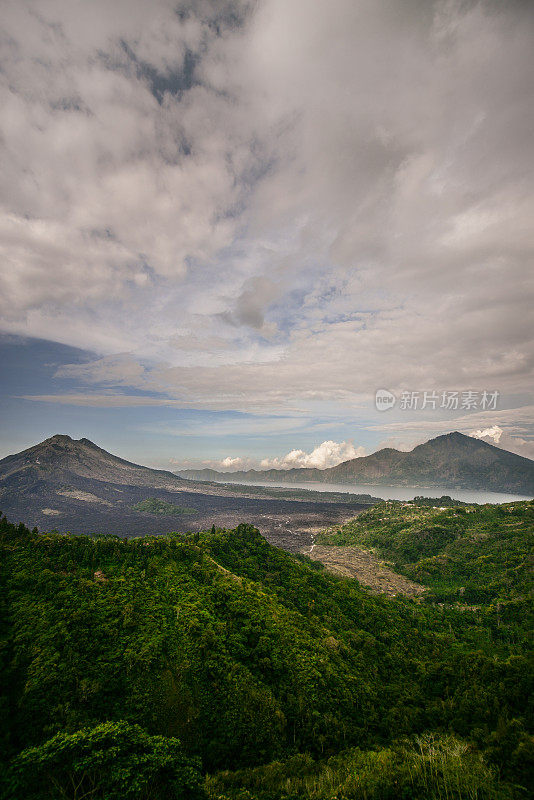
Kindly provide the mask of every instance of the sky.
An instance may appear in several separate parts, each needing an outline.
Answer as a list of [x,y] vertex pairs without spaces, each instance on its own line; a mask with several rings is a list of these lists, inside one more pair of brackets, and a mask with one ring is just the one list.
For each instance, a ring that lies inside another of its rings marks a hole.
[[[0,42],[0,367],[0,458],[59,432],[88,439],[125,458],[160,468],[211,467],[227,469],[331,465],[390,446],[405,449],[455,429],[534,459],[533,309],[534,193],[534,4],[526,0],[190,0],[3,0]],[[376,408],[377,389],[393,394],[393,406]]]

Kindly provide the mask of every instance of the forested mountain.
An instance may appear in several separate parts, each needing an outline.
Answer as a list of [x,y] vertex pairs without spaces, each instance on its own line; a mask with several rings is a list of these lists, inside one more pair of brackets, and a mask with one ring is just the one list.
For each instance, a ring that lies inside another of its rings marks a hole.
[[[447,578],[456,595],[438,598],[435,585],[420,599],[373,597],[355,581],[334,577],[304,556],[295,557],[269,545],[253,527],[135,539],[44,534],[0,521],[2,725],[4,795],[13,798],[199,798],[243,800],[363,798],[374,800],[405,798],[527,798],[534,764],[531,724],[534,718],[531,653],[532,609],[528,572],[524,568],[528,536],[532,538],[534,507],[528,502],[493,509],[448,509],[456,539],[476,530],[484,547],[485,581],[490,590],[478,597],[461,595],[472,557],[467,548],[448,555],[456,565]],[[402,558],[415,564],[421,555],[431,559],[444,521],[437,519],[429,532],[431,543]],[[402,540],[398,519],[390,524],[391,541]],[[505,536],[511,528],[522,540]]]
[[433,439],[406,452],[385,448],[369,456],[356,458],[326,469],[253,470],[229,473],[218,473],[213,470],[190,471],[183,470],[178,473],[182,477],[198,480],[213,480],[257,483],[268,482],[298,483],[303,481],[330,483],[412,486],[444,486],[454,489],[479,489],[534,495],[534,461],[509,452],[483,441],[457,432],[453,432]]

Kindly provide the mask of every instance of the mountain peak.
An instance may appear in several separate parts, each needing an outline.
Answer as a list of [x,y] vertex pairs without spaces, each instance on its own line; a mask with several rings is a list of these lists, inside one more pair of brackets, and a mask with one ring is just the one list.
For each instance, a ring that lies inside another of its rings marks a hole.
[[62,444],[69,443],[75,441],[69,435],[63,434],[55,434],[42,442],[41,444]]
[[[448,460],[458,458],[470,458],[484,449],[487,444],[473,437],[468,436],[457,431],[440,435],[416,446],[410,451],[410,455],[414,458],[444,458]],[[491,446],[488,445],[486,449],[491,450]]]
[[133,463],[107,452],[86,438],[75,439],[65,434],[56,434],[37,444],[19,453],[0,460],[0,480],[21,470],[28,476],[30,468],[41,479],[54,479],[66,484],[75,485],[77,478],[81,478],[119,484],[157,486],[168,487],[181,483],[182,479],[165,470],[156,470]]
[[91,447],[89,448],[100,449],[92,441],[86,438],[75,439],[66,434],[56,434],[42,441],[37,447],[50,446],[69,447],[79,445],[77,446]]
[[435,442],[454,442],[471,443],[477,440],[473,437],[469,436],[458,431],[454,431],[449,433],[439,435],[429,440],[426,444],[429,444]]

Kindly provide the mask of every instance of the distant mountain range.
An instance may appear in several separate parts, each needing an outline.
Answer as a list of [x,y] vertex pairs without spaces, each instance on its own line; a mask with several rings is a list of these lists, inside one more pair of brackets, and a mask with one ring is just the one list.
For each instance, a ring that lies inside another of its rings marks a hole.
[[179,476],[192,480],[246,483],[262,483],[266,482],[287,483],[318,482],[332,484],[358,484],[421,487],[446,487],[452,489],[483,490],[534,495],[534,461],[504,450],[486,442],[457,432],[437,437],[406,452],[385,448],[369,456],[352,459],[331,468],[323,469],[304,468],[284,470],[252,470],[227,473],[209,469],[177,471]]
[[131,536],[211,528],[212,524],[230,529],[242,522],[253,522],[271,542],[288,549],[297,549],[309,543],[309,527],[324,527],[349,518],[362,508],[375,502],[377,498],[348,496],[292,490],[260,489],[201,484],[179,477],[171,472],[144,467],[110,454],[86,438],[75,440],[66,435],[55,435],[28,449],[0,460],[0,510],[12,521],[22,521],[43,530],[75,531],[79,533],[106,533]]

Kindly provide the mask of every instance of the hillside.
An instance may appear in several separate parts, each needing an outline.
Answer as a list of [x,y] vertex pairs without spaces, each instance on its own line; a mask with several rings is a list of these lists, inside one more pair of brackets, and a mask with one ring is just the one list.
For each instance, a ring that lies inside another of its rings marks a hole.
[[[123,540],[113,537],[43,535],[0,521],[1,639],[3,759],[10,765],[5,776],[8,797],[48,798],[73,779],[93,797],[119,797],[124,775],[136,775],[131,797],[266,799],[306,797],[329,800],[336,796],[381,800],[402,796],[422,800],[445,797],[526,798],[531,774],[529,726],[533,718],[526,597],[505,583],[499,588],[499,601],[512,600],[504,609],[483,598],[478,609],[453,604],[370,596],[357,582],[332,576],[304,557],[296,558],[269,545],[251,525],[191,535]],[[499,573],[502,564],[487,554],[487,569]],[[199,769],[208,775],[202,788]]]
[[430,588],[427,601],[473,604],[505,602],[512,608],[515,602],[534,595],[534,502],[525,502],[474,507],[459,506],[444,509],[390,501],[377,505],[339,528],[322,533],[315,538],[318,544],[338,550],[355,546],[374,552],[391,564],[396,571]]
[[433,439],[407,452],[386,448],[371,455],[350,460],[328,469],[253,470],[231,473],[217,473],[212,470],[193,471],[184,470],[177,473],[182,477],[200,480],[213,480],[257,483],[270,482],[294,483],[307,482],[318,482],[336,484],[360,484],[423,487],[439,486],[454,489],[489,490],[499,492],[507,492],[534,496],[534,461],[509,452],[478,439],[454,432]]
[[254,520],[271,540],[290,550],[297,550],[309,541],[311,529],[346,520],[377,498],[334,495],[330,496],[302,491],[260,490],[200,483],[182,479],[170,472],[152,469],[132,463],[113,455],[87,439],[74,440],[67,435],[55,435],[35,446],[0,460],[0,509],[12,519],[24,520],[31,526],[63,532],[74,530],[80,533],[110,533],[130,536],[196,530],[216,524],[222,527],[232,527],[244,520]]

